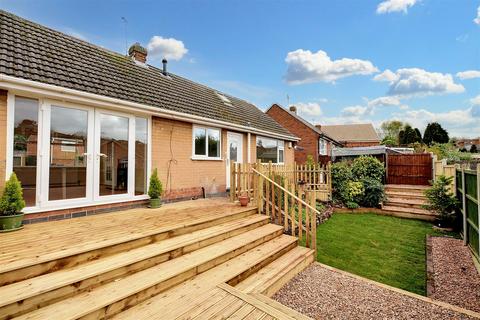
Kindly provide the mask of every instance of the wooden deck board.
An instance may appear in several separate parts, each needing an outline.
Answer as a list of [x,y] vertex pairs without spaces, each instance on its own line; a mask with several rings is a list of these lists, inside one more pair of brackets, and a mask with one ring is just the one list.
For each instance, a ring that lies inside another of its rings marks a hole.
[[193,225],[240,212],[245,209],[227,202],[223,199],[208,199],[204,200],[187,201],[183,203],[168,204],[158,209],[141,208],[73,219],[28,225],[22,230],[12,233],[2,234],[0,244],[0,274],[5,272],[40,263],[132,240]]

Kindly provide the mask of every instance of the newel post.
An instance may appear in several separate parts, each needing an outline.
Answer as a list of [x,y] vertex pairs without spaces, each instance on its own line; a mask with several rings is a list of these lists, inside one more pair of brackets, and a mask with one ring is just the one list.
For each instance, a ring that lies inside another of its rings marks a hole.
[[235,199],[235,174],[234,176],[235,168],[235,162],[232,160],[230,160],[230,200],[233,202]]
[[[257,178],[257,202],[258,212],[259,214],[263,213],[263,189],[264,187],[263,178],[260,174],[256,174]],[[256,165],[257,163],[256,168],[259,173],[263,173],[262,170],[262,166],[260,160],[257,160]]]

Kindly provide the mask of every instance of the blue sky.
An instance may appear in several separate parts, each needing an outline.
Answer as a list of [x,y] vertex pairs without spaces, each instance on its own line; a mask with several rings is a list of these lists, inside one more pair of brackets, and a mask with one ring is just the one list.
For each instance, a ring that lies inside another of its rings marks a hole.
[[127,18],[127,41],[129,45],[137,41],[151,50],[147,62],[160,66],[163,55],[168,57],[170,71],[252,102],[264,110],[274,102],[287,106],[287,95],[303,117],[315,123],[324,124],[336,124],[358,122],[371,122],[378,127],[383,120],[397,119],[409,122],[423,131],[427,121],[439,121],[453,136],[480,137],[480,0],[401,0],[273,1],[49,1],[0,0],[0,7],[23,17],[118,52],[125,52],[125,37],[123,17]]

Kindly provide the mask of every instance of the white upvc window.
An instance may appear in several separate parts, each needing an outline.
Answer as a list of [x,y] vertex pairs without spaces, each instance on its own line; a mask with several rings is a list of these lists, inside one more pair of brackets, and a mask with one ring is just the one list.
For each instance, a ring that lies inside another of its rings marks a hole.
[[319,140],[319,154],[322,155],[327,155],[327,141],[325,139],[321,138]]
[[257,159],[263,163],[267,163],[271,161],[273,163],[284,163],[285,155],[285,146],[284,141],[258,136],[256,143]]
[[193,149],[192,159],[199,160],[221,160],[221,129],[207,127],[195,126],[193,127],[192,144],[192,151]]

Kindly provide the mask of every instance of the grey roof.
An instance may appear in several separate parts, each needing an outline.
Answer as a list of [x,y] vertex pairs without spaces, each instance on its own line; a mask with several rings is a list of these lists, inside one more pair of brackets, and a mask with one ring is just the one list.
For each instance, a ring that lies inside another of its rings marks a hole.
[[278,103],[274,103],[264,112],[268,114],[268,110],[275,106],[281,109],[291,116],[297,120],[301,122],[306,126],[320,135],[330,141],[339,146],[342,144],[333,138],[319,128],[312,124],[308,121],[299,116],[297,113],[290,111],[290,110],[283,107],[279,104]]
[[335,157],[353,156],[370,155],[374,155],[390,153],[396,153],[400,154],[405,153],[401,151],[394,148],[390,148],[383,145],[378,146],[361,147],[343,148],[336,148],[332,150],[332,156]]
[[294,137],[291,133],[252,104],[224,93],[220,93],[229,99],[231,103],[227,103],[218,95],[216,90],[171,73],[167,77],[163,75],[161,70],[151,65],[145,66],[138,65],[129,57],[102,48],[24,19],[4,11],[0,10],[0,73],[6,75],[114,98],[183,113],[255,128],[273,133]]
[[342,142],[349,141],[380,141],[380,139],[372,124],[368,123],[369,124],[356,124],[334,125],[322,125],[321,130],[325,132],[338,141]]

